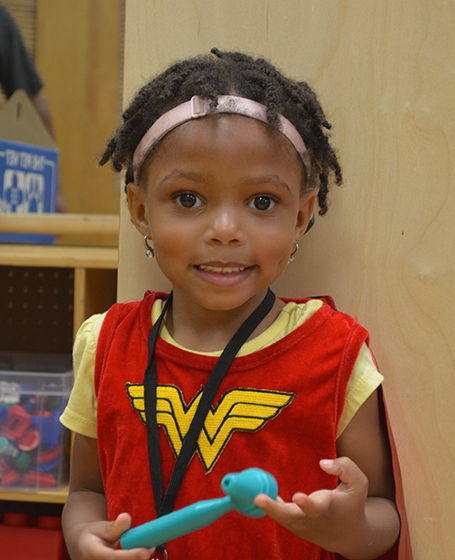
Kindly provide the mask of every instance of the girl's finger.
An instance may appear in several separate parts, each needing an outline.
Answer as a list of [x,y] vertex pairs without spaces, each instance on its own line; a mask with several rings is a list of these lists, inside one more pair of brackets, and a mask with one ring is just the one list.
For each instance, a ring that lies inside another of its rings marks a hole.
[[315,518],[325,514],[329,511],[332,498],[332,491],[328,490],[321,490],[313,493],[309,496],[303,493],[297,493],[293,496],[292,500],[308,518]]
[[254,504],[256,505],[265,511],[265,513],[275,520],[282,517],[288,510],[288,506],[279,496],[276,501],[271,498],[265,494],[258,494],[254,499]]
[[329,474],[335,475],[340,479],[341,483],[337,490],[348,491],[359,489],[363,490],[368,486],[368,481],[366,477],[359,467],[350,459],[346,457],[342,457],[334,459],[325,459],[320,461],[320,465],[322,469]]
[[126,513],[121,513],[112,523],[108,525],[107,534],[108,532],[107,539],[112,542],[113,542],[119,539],[123,533],[129,529],[131,525],[131,516]]

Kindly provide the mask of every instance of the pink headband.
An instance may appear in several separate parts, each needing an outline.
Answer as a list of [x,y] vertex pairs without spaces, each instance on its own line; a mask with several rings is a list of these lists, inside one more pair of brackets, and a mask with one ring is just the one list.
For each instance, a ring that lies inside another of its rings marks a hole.
[[[182,124],[193,119],[203,117],[210,113],[232,113],[246,116],[267,123],[266,109],[264,105],[249,99],[235,96],[221,96],[217,98],[218,103],[215,109],[210,107],[210,100],[197,96],[193,96],[190,101],[185,102],[168,111],[155,121],[142,138],[135,150],[133,157],[133,167],[137,169],[152,146],[173,129]],[[283,116],[279,114],[280,130],[291,142],[301,157],[307,171],[307,175],[310,176],[311,164],[309,154],[302,138],[292,123]]]

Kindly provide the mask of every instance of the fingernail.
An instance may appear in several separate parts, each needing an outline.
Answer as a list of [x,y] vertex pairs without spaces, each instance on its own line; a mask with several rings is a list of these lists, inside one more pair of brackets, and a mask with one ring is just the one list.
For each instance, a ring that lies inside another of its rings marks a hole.
[[323,459],[322,461],[321,459],[321,464],[325,466],[333,466],[334,464],[334,460],[330,459]]

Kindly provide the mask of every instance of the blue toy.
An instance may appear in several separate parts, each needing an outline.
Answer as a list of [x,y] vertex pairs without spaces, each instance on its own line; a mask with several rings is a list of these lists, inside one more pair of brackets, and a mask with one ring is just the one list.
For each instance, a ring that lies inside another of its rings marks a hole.
[[209,525],[231,510],[237,509],[241,513],[247,516],[257,518],[263,517],[266,513],[253,503],[253,499],[259,494],[264,493],[273,499],[277,499],[278,487],[275,478],[268,472],[254,468],[237,473],[228,474],[222,479],[221,488],[228,495],[222,498],[201,501],[161,517],[125,532],[120,539],[122,549],[130,549],[138,547],[151,548],[172,540]]

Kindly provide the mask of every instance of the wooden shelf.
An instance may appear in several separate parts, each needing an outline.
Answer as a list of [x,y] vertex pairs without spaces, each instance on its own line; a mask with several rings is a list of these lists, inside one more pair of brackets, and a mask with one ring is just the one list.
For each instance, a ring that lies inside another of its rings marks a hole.
[[0,265],[19,266],[48,267],[75,268],[104,269],[117,269],[118,263],[118,249],[115,247],[89,247],[73,246],[39,245],[0,244]]
[[[44,273],[46,269],[73,269],[65,274],[70,280],[68,291],[73,302],[69,312],[69,326],[73,328],[73,337],[83,321],[93,314],[104,312],[116,301],[117,283],[118,251],[116,247],[43,245],[0,244],[0,267],[5,267],[4,274],[8,279],[10,274],[14,281],[29,282],[31,286],[38,281],[37,277],[45,276],[49,273],[61,275],[58,271]],[[18,507],[27,507],[26,503],[35,503],[38,508],[49,507],[39,504],[58,504],[64,504],[68,495],[68,487],[55,491],[42,490],[37,492],[17,491],[0,491],[0,502],[19,502]],[[51,295],[51,300],[42,306],[40,313],[46,313],[46,309],[56,305],[56,296]],[[30,320],[31,306],[24,305],[24,318],[28,318],[28,323],[35,323]],[[65,346],[65,352],[71,352],[71,331]],[[72,226],[66,218],[61,221],[67,229]],[[14,338],[14,343],[22,344],[19,338]],[[79,222],[78,227],[85,227],[85,222]],[[43,268],[43,274],[38,270]],[[43,344],[48,340],[43,338]]]
[[113,237],[118,240],[119,228],[119,215],[87,214],[11,214],[3,213],[1,216],[1,231],[11,233],[28,233],[62,235],[87,235],[92,236],[101,235]]
[[58,491],[46,491],[30,492],[26,491],[22,492],[18,491],[0,491],[0,500],[5,501],[25,502],[46,503],[64,504],[68,496],[68,486]]

